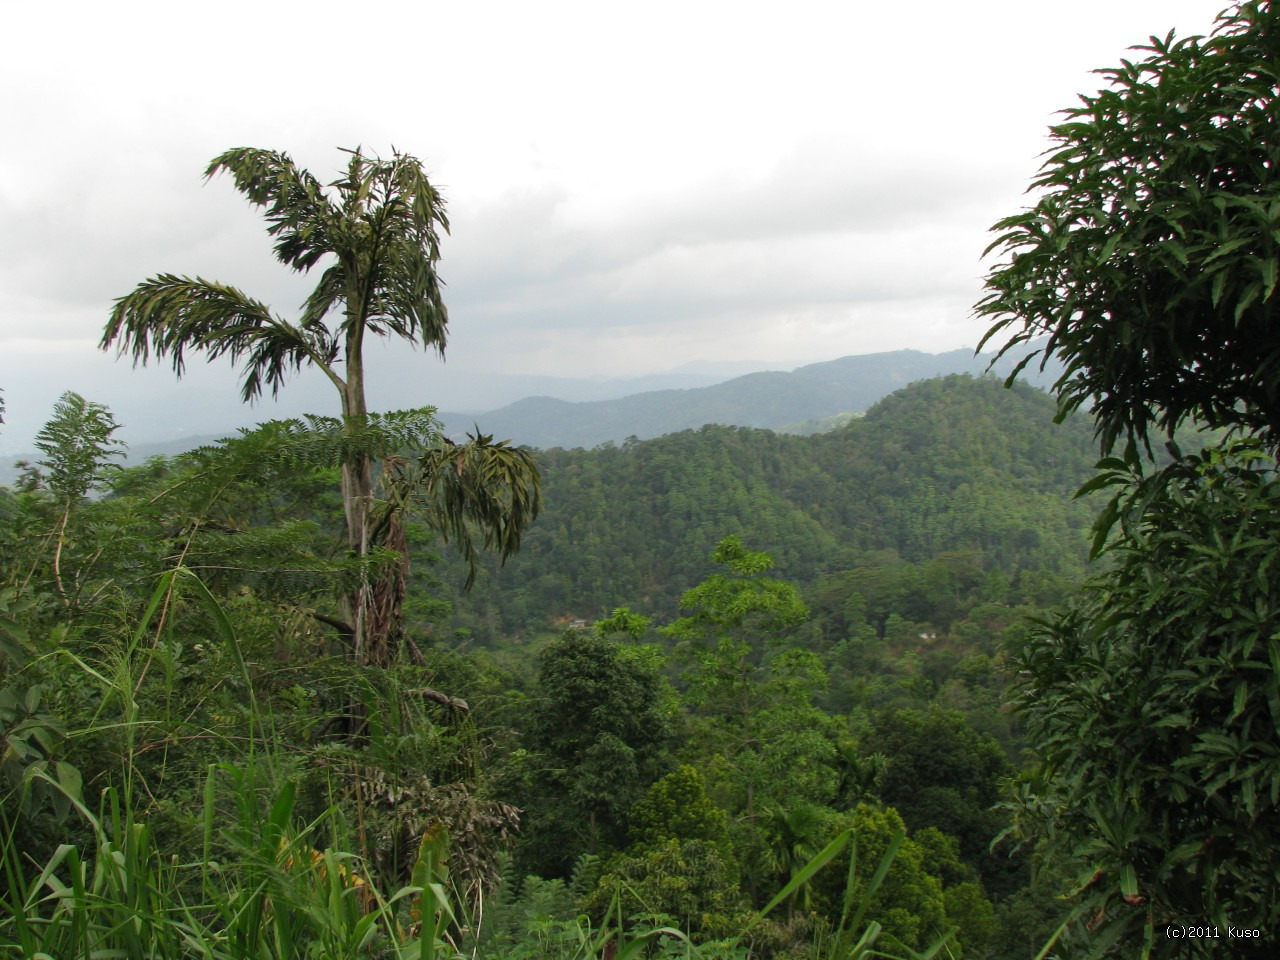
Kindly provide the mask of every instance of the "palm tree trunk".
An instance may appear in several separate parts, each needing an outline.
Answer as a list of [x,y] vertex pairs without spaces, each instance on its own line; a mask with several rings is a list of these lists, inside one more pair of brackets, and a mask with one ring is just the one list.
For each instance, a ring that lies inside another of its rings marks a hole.
[[[347,530],[348,548],[360,561],[367,556],[371,547],[369,530],[373,492],[372,466],[367,456],[358,451],[343,459],[341,467],[342,498]],[[344,432],[352,432],[364,424],[367,415],[362,356],[362,324],[352,323],[347,340],[345,387],[342,392]],[[369,653],[368,629],[371,589],[366,572],[362,571],[357,585],[344,599],[344,612],[353,629],[352,656],[357,665],[367,663]]]

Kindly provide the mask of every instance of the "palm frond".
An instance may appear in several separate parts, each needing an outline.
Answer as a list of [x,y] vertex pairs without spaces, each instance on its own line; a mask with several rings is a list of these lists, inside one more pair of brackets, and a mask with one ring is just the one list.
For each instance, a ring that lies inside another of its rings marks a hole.
[[344,301],[346,294],[347,271],[344,262],[340,261],[325,269],[314,288],[302,305],[302,312],[297,323],[304,330],[323,330],[327,335],[327,329],[323,324],[324,318],[340,304]]
[[431,345],[442,354],[446,342],[447,314],[435,265],[440,256],[440,231],[449,232],[444,199],[427,178],[418,159],[395,151],[391,160],[363,156],[358,149],[351,152],[347,175],[333,184],[342,199],[342,234],[335,237],[335,251],[350,277],[356,278],[356,288],[347,293],[359,295],[358,311],[373,330],[384,328],[406,339]]
[[392,508],[414,505],[420,509],[426,523],[448,542],[453,541],[470,569],[465,588],[470,589],[476,579],[479,555],[474,539],[479,532],[485,549],[498,551],[502,561],[518,551],[522,533],[537,516],[541,506],[540,473],[531,454],[509,445],[509,441],[494,443],[492,436],[476,434],[461,446],[446,440],[414,459],[401,462],[387,485]]
[[278,238],[275,248],[276,258],[298,271],[307,272],[326,254],[334,251],[332,234],[337,212],[328,199],[320,182],[306,170],[296,166],[287,153],[262,149],[241,147],[227,150],[212,161],[204,173],[207,180],[224,171],[232,175],[236,188],[254,204],[265,208],[269,235]]
[[118,355],[130,354],[136,364],[147,362],[152,355],[171,358],[176,375],[183,376],[187,350],[203,351],[210,360],[226,354],[235,362],[244,357],[248,360],[241,391],[245,401],[257,398],[268,385],[275,396],[290,368],[295,370],[312,361],[332,379],[340,383],[330,364],[334,351],[332,339],[323,328],[300,329],[273,315],[268,307],[235,288],[202,279],[163,274],[141,283],[133,292],[117,300],[100,344],[104,350],[117,342]]

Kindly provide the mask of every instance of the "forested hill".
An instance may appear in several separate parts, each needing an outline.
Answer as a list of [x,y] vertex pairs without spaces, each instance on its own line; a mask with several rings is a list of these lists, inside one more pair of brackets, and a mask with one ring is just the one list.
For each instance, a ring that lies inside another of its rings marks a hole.
[[[732,534],[775,555],[779,577],[813,585],[822,574],[889,562],[919,563],[957,551],[986,572],[1006,576],[1032,600],[1045,582],[1076,578],[1082,570],[1092,509],[1071,497],[1097,461],[1090,425],[1083,417],[1054,425],[1054,402],[1040,390],[958,375],[916,383],[885,398],[859,419],[831,433],[804,437],[754,429],[716,426],[591,450],[540,451],[545,507],[519,553],[502,570],[491,564],[472,593],[454,603],[457,622],[470,628],[480,640],[542,626],[552,617],[593,618],[621,603],[664,618],[674,615],[681,591],[708,574],[708,556],[719,539]],[[461,582],[453,570],[445,580]]]
[[[790,372],[757,372],[706,387],[650,391],[610,400],[572,402],[545,396],[529,397],[494,411],[473,416],[441,412],[446,431],[457,439],[477,425],[483,432],[503,437],[511,436],[532,447],[592,447],[608,441],[622,442],[630,436],[645,439],[711,424],[763,427],[784,432],[813,433],[817,423],[837,416],[861,413],[888,394],[918,380],[952,374],[980,374],[990,366],[1001,376],[1009,374],[1017,356],[998,358],[962,349],[939,354],[902,350],[854,356],[807,365]],[[1040,385],[1051,383],[1060,371],[1054,363],[1045,372],[1030,364],[1023,377]]]

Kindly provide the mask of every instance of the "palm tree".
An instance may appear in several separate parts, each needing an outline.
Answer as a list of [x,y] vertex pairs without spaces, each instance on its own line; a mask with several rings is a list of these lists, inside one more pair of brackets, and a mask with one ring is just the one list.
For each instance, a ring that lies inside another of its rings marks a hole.
[[[774,802],[766,809],[767,846],[763,853],[763,861],[787,883],[817,854],[821,847],[817,840],[822,824],[816,809],[809,804],[801,803],[788,809]],[[807,911],[811,905],[811,890],[806,882],[788,897],[788,920],[793,919],[797,894],[803,893],[803,906]]]
[[[147,280],[116,302],[100,344],[145,365],[152,355],[169,358],[181,378],[188,350],[203,352],[210,360],[224,355],[243,366],[242,399],[252,403],[268,388],[276,396],[289,372],[310,365],[322,371],[340,395],[343,435],[350,438],[339,463],[348,547],[358,557],[370,554],[377,531],[396,533],[394,510],[417,498],[428,498],[428,520],[448,538],[452,535],[475,570],[470,529],[479,524],[487,547],[497,547],[504,559],[518,548],[521,530],[536,516],[540,502],[539,476],[529,455],[477,435],[470,443],[454,448],[436,434],[439,448],[426,451],[418,471],[396,468],[391,512],[376,516],[374,464],[380,452],[356,439],[369,434],[363,358],[366,335],[394,335],[444,354],[448,319],[436,270],[441,230],[449,231],[444,200],[428,180],[417,158],[395,151],[389,161],[351,149],[345,175],[326,187],[283,152],[235,147],[212,160],[205,173],[206,180],[224,172],[231,175],[238,190],[263,211],[278,259],[299,273],[322,267],[318,282],[292,323],[230,285],[164,273]],[[366,582],[344,600],[356,660],[368,660],[373,586]]]

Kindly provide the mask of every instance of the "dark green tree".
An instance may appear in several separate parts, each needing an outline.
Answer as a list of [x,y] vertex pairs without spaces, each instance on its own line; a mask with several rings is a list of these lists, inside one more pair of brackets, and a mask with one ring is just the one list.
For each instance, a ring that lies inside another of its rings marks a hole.
[[1026,882],[1025,861],[1020,857],[1011,862],[1007,851],[989,852],[989,847],[1005,824],[1006,817],[991,809],[1001,797],[1000,782],[1014,773],[995,739],[971,729],[960,714],[935,707],[929,710],[895,709],[877,716],[866,747],[882,752],[888,758],[875,790],[880,799],[896,808],[912,831],[933,827],[957,838],[962,859],[978,871],[990,894],[1005,896]]
[[[1273,453],[1280,438],[1280,344],[1274,321],[1280,254],[1280,142],[1275,123],[1280,21],[1268,0],[1231,7],[1209,38],[1152,38],[1142,58],[1105,72],[1112,85],[1075,108],[1052,133],[1059,142],[1034,186],[1044,192],[1034,208],[996,225],[1007,261],[990,275],[979,313],[995,319],[987,337],[1011,333],[1005,351],[1047,334],[1040,351],[1066,364],[1056,387],[1061,414],[1091,403],[1103,452],[1125,440],[1123,457],[1106,459],[1086,489],[1116,490],[1095,524],[1094,552],[1111,560],[1078,600],[1041,622],[1017,650],[1023,685],[1018,699],[1042,763],[1020,786],[1016,807],[1022,836],[1039,841],[1053,866],[1068,870],[1080,952],[1093,956],[1214,957],[1224,945],[1234,956],[1268,956],[1273,947],[1238,935],[1229,943],[1168,938],[1165,926],[1195,923],[1262,931],[1276,928],[1280,873],[1268,852],[1279,844],[1280,610],[1275,601],[1280,494]],[[1168,436],[1184,421],[1228,428],[1247,439],[1184,457],[1172,443],[1173,464],[1153,469],[1137,453],[1156,430]]]
[[1111,85],[1066,111],[1066,120],[1050,130],[1056,143],[1032,188],[1040,193],[1034,206],[997,224],[994,248],[1008,257],[988,278],[978,313],[996,321],[983,340],[1009,334],[1001,353],[1046,336],[1033,353],[1060,358],[1065,368],[1056,386],[1061,412],[1091,404],[1104,450],[1123,437],[1146,441],[1153,427],[1168,435],[1188,417],[1214,426],[1242,426],[1280,441],[1280,349],[1274,296],[1280,274],[1280,139],[1276,135],[1276,64],[1280,56],[1280,21],[1269,0],[1251,0],[1225,11],[1211,37],[1152,38],[1133,60],[1100,72]]
[[[1154,957],[1211,956],[1223,945],[1207,940],[1196,949],[1162,936],[1166,924],[1203,924],[1270,931],[1280,926],[1280,868],[1273,852],[1280,843],[1280,693],[1280,603],[1276,588],[1280,557],[1280,490],[1272,460],[1247,447],[1225,453],[1212,449],[1150,477],[1117,469],[1114,479],[1126,481],[1115,537],[1108,549],[1113,569],[1093,582],[1078,601],[1049,618],[1017,654],[1023,682],[1017,700],[1043,763],[1019,788],[1019,827],[1047,843],[1047,853],[1072,874],[1080,917],[1107,917],[1102,934],[1123,956],[1155,941]],[[1271,946],[1240,939],[1228,945],[1233,956],[1270,956]]]
[[617,641],[589,633],[570,630],[547,646],[540,660],[537,693],[527,736],[530,768],[526,784],[528,817],[525,847],[526,865],[545,876],[567,876],[577,855],[624,845],[627,812],[660,773],[660,759],[669,734],[669,721],[661,709],[662,681],[657,672],[622,654]]

